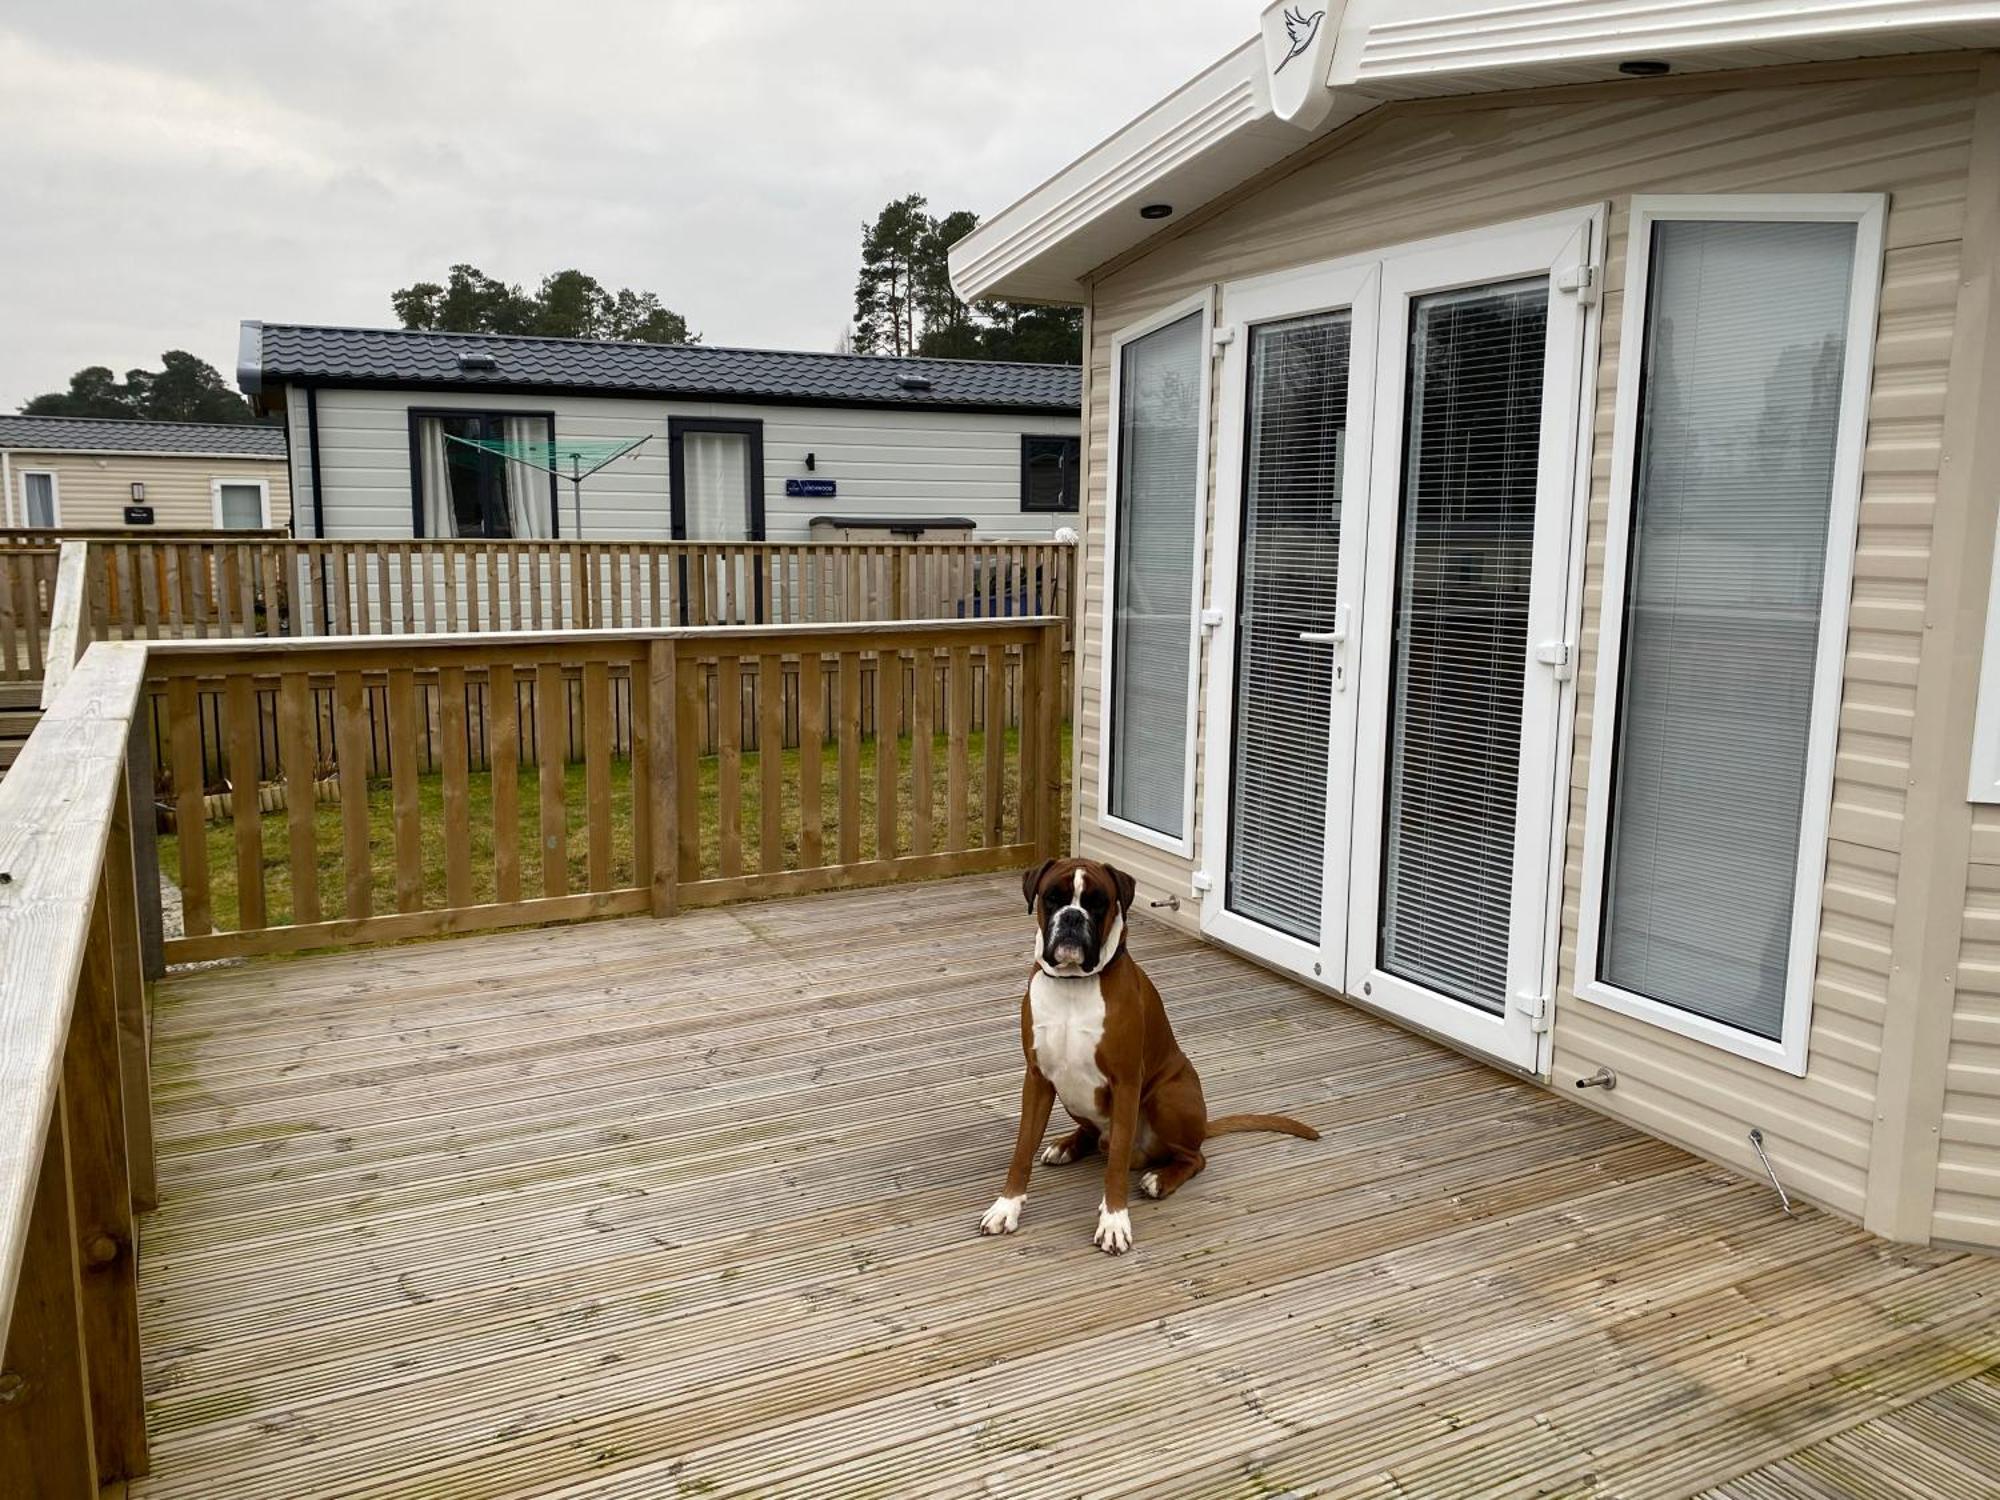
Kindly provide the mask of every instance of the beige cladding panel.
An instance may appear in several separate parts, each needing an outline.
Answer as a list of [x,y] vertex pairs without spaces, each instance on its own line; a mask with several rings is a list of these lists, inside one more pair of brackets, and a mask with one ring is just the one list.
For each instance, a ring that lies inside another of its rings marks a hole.
[[123,527],[125,507],[134,503],[130,489],[135,482],[145,485],[144,502],[155,511],[154,530],[212,528],[214,524],[213,481],[267,481],[272,527],[286,527],[291,513],[287,463],[281,458],[223,458],[119,454],[40,453],[10,449],[16,524],[22,524],[20,474],[32,470],[53,470],[57,476],[61,524],[67,528]]
[[[1554,1075],[1559,1083],[1610,1064],[1624,1085],[1588,1102],[1746,1170],[1754,1166],[1745,1132],[1758,1124],[1791,1186],[1849,1215],[1862,1215],[1884,1024],[1921,643],[1977,72],[1947,62],[1846,69],[1835,76],[1576,91],[1512,105],[1496,100],[1389,107],[1291,163],[1150,252],[1104,271],[1094,286],[1088,391],[1089,455],[1077,751],[1080,846],[1131,865],[1153,896],[1188,896],[1191,862],[1117,838],[1096,826],[1109,370],[1117,330],[1218,282],[1563,209],[1606,203],[1611,207],[1595,409],[1582,647],[1572,767]],[[1794,1078],[1577,1000],[1572,992],[1584,814],[1629,200],[1633,193],[1884,192],[1891,195],[1808,1075]],[[2000,1125],[1987,1115],[1984,1189],[1999,1197]],[[2000,1000],[1970,1025],[1992,1069]]]

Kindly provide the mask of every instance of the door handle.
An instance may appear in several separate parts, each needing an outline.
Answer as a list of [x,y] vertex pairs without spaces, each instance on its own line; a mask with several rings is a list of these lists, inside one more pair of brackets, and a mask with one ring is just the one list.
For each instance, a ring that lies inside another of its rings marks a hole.
[[1303,643],[1336,646],[1345,646],[1349,640],[1348,619],[1348,608],[1340,605],[1335,612],[1335,627],[1327,631],[1307,631],[1298,633],[1298,640]]

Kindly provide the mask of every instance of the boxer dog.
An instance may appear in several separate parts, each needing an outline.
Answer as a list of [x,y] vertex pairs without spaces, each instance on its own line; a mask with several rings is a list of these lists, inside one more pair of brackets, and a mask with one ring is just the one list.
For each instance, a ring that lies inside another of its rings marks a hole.
[[[1127,1197],[1130,1169],[1141,1165],[1140,1191],[1157,1200],[1169,1196],[1204,1168],[1203,1142],[1224,1133],[1268,1130],[1317,1141],[1319,1132],[1304,1123],[1276,1114],[1238,1114],[1209,1119],[1197,1073],[1176,1043],[1159,992],[1127,950],[1126,919],[1136,892],[1133,878],[1109,865],[1085,859],[1050,860],[1024,874],[1023,890],[1036,921],[1035,964],[1021,1009],[1021,1034],[1026,1063],[1018,1137],[1003,1191],[979,1222],[983,1235],[1015,1232],[1033,1163],[1064,1164],[1088,1156],[1106,1138],[1108,1157],[1094,1243],[1107,1254],[1122,1254],[1133,1244]],[[1037,1151],[1057,1097],[1075,1122],[1075,1130]]]

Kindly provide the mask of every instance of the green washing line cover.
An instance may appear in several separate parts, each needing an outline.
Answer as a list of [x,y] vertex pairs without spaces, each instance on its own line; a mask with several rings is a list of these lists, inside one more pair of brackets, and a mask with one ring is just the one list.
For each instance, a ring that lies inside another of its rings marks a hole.
[[589,476],[643,445],[651,437],[600,439],[563,438],[553,441],[542,440],[474,439],[447,433],[445,437],[448,442],[524,464],[563,478],[578,480]]

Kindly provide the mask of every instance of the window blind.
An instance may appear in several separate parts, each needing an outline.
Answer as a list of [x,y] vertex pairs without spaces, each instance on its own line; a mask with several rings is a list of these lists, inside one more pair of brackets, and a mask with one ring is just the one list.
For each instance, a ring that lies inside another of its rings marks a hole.
[[749,534],[750,453],[748,437],[738,432],[689,431],[682,437],[685,472],[686,539],[693,540],[744,540]]
[[1202,317],[1194,314],[1123,345],[1120,366],[1119,462],[1112,617],[1112,683],[1107,808],[1113,816],[1177,839],[1184,834],[1192,615],[1195,605],[1194,548],[1199,490],[1198,459],[1202,360]]
[[1776,1041],[1782,1034],[1809,732],[1815,711],[1813,691],[1856,229],[1852,223],[1660,221],[1653,226],[1625,604],[1600,971],[1611,984]]
[[1345,311],[1254,328],[1251,333],[1237,614],[1234,733],[1226,901],[1228,909],[1309,942],[1320,936],[1332,660],[1329,646],[1299,641],[1300,632],[1330,630],[1335,622],[1352,317]]
[[1390,691],[1388,774],[1380,950],[1384,968],[1456,999],[1495,1011],[1504,1009],[1513,875],[1513,853],[1548,298],[1546,278],[1429,295],[1413,304]]

